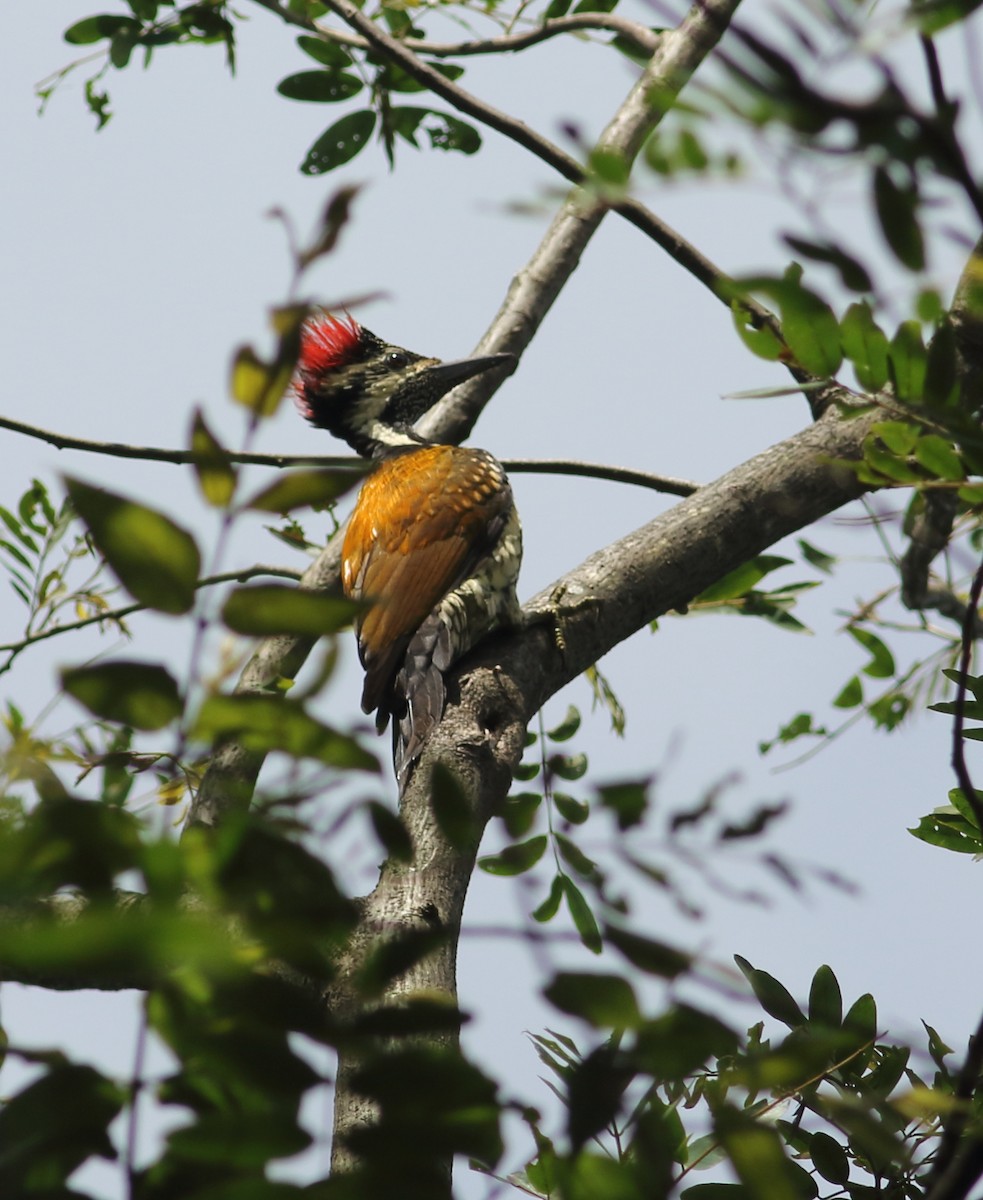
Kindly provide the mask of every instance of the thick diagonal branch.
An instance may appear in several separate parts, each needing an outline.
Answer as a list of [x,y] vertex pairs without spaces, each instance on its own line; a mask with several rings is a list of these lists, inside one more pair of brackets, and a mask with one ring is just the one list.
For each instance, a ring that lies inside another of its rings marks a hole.
[[[565,201],[532,258],[517,276],[477,352],[505,349],[518,354],[528,345],[556,297],[570,277],[607,210],[603,203],[577,192]],[[663,35],[655,55],[602,136],[601,143],[633,159],[665,109],[652,103],[652,95],[675,95],[715,45],[741,0],[700,0],[677,29]],[[265,757],[232,740],[218,749],[205,775],[190,816],[191,823],[215,824],[225,809],[247,806]],[[277,637],[263,641],[241,675],[236,691],[246,693],[269,689],[280,678],[294,678],[314,646],[313,638]],[[460,388],[436,409],[422,431],[428,436],[455,443],[466,437],[491,394],[488,390]],[[335,586],[339,571],[339,544],[336,538],[304,575],[300,587],[318,589]]]
[[[549,697],[620,642],[669,610],[680,608],[710,584],[791,532],[804,528],[858,496],[864,488],[843,460],[857,459],[875,415],[845,421],[832,412],[811,427],[736,468],[628,536],[597,552],[526,607],[533,620],[518,632],[488,640],[448,681],[448,707],[402,797],[401,816],[416,848],[414,866],[384,863],[376,889],[363,903],[360,925],[352,944],[354,956],[367,949],[380,930],[410,930],[426,911],[448,936],[440,951],[416,965],[386,999],[396,1003],[400,994],[417,989],[454,997],[456,948],[465,898],[483,828],[504,799],[523,748],[527,722]],[[431,802],[431,772],[437,762],[451,770],[472,802],[473,836],[465,846],[450,844],[435,822]],[[343,1150],[344,1133],[372,1116],[346,1089],[346,1056],[342,1053],[336,1100],[336,1131],[341,1137],[336,1165],[350,1167]],[[333,1003],[341,1008],[358,1003],[358,994],[345,992],[349,971],[341,971]],[[665,705],[672,707],[671,682],[666,681]],[[557,622],[564,635],[562,652],[555,634]]]

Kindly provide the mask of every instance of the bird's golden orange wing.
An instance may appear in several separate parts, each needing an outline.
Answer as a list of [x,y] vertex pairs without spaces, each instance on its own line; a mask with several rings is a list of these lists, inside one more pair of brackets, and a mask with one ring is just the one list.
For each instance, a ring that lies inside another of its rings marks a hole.
[[347,595],[373,603],[356,625],[360,658],[367,671],[362,703],[366,713],[381,707],[380,718],[387,716],[385,694],[403,660],[410,639],[440,600],[470,575],[497,539],[501,517],[511,506],[511,494],[498,465],[487,456],[454,447],[428,445],[385,461],[363,486],[343,545],[343,583]]

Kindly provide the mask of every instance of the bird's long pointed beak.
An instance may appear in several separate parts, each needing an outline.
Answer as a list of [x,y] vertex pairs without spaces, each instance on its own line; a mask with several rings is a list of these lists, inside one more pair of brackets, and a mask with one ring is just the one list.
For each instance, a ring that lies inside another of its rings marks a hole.
[[442,396],[454,387],[478,374],[496,367],[507,367],[512,371],[517,363],[517,357],[509,353],[499,353],[491,355],[441,363],[429,369],[428,374],[431,382],[436,384]]

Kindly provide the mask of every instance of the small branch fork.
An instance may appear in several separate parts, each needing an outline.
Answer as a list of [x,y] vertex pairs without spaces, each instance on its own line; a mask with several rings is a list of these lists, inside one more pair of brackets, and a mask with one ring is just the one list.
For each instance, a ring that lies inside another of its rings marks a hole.
[[[599,143],[624,153],[629,162],[634,157],[646,135],[661,119],[666,96],[676,94],[696,64],[671,62],[670,45],[688,46],[693,46],[700,62],[724,32],[741,0],[706,0],[696,4],[678,28],[658,36],[632,21],[616,31],[644,45],[653,56],[639,83]],[[423,42],[395,38],[378,26],[349,0],[325,0],[334,13],[355,31],[356,40],[345,44],[364,45],[398,64],[407,74],[456,109],[522,146],[577,188],[589,183],[589,176],[579,162],[546,137],[460,87],[418,57],[418,53],[432,53]],[[728,307],[736,288],[730,276],[640,202],[627,198],[603,203],[602,212],[613,210],[651,239]],[[314,21],[286,14],[276,0],[254,0],[263,7],[326,41],[338,40],[338,31],[319,26]],[[769,328],[781,340],[781,325],[775,315],[750,296],[741,300],[756,325]],[[640,124],[633,115],[627,124],[638,129],[625,139],[624,116],[630,113],[637,92],[647,111]],[[814,378],[793,365],[786,364],[798,382],[814,382]],[[572,19],[564,18],[541,27],[557,33],[565,31],[554,26]],[[596,23],[600,14],[582,14]],[[444,53],[451,57],[452,47],[445,46]],[[503,344],[501,348],[514,350],[516,346]]]

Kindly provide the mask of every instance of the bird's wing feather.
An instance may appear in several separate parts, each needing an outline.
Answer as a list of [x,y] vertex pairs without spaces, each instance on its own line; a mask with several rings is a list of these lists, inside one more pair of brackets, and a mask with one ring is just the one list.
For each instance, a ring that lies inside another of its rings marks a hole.
[[[346,535],[343,551],[343,578],[347,594],[375,602],[357,625],[359,655],[367,671],[362,704],[366,713],[385,706],[385,692],[402,663],[409,641],[440,600],[471,574],[494,542],[488,530],[500,528],[500,514],[511,505],[509,489],[476,487],[472,471],[461,474],[460,463],[470,461],[449,457],[452,447],[430,448],[387,462],[365,483]],[[415,472],[438,466],[444,470],[431,470],[433,486],[424,491],[415,485],[408,461],[433,451],[443,451],[443,461],[415,464]]]

